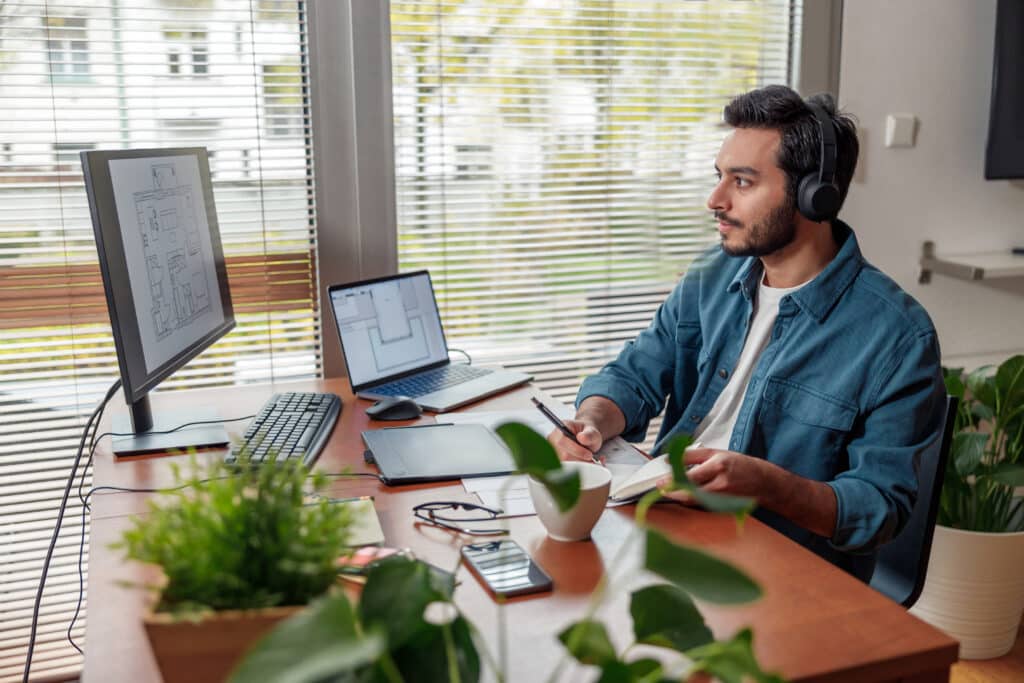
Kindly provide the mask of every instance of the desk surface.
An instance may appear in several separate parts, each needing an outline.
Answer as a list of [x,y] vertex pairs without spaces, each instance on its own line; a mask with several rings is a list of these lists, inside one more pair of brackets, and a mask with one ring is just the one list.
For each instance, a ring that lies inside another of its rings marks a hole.
[[[715,515],[675,505],[655,506],[648,521],[677,540],[700,546],[744,569],[762,585],[765,596],[754,604],[739,606],[700,605],[715,637],[726,638],[745,625],[753,626],[755,649],[762,665],[795,681],[947,681],[951,664],[957,660],[957,643],[866,586],[752,518],[739,531],[731,517]],[[561,543],[548,539],[535,516],[511,520],[512,535],[553,578],[556,588],[553,593],[516,599],[505,605],[511,638],[509,681],[545,680],[564,651],[554,635],[583,615],[591,593],[604,573],[614,565],[610,595],[599,614],[620,649],[630,642],[629,591],[655,580],[639,570],[639,544],[616,560],[634,532],[633,506],[606,510],[593,533],[593,542]],[[146,597],[139,591],[121,587],[117,581],[146,578],[146,568],[124,562],[109,546],[145,504],[146,494],[100,493],[93,496],[88,589],[88,619],[83,677],[87,682],[160,680],[141,623]],[[375,470],[363,464],[360,431],[382,425],[370,422],[363,412],[368,402],[354,399],[344,379],[295,384],[200,391],[154,397],[155,408],[174,402],[207,402],[218,406],[224,418],[252,413],[276,390],[322,390],[340,394],[344,403],[342,415],[315,468],[327,472]],[[411,509],[416,503],[456,496],[467,497],[459,483],[389,487],[369,478],[338,480],[328,490],[339,495],[373,495],[388,544],[412,548],[420,558],[444,567],[456,566],[459,538],[444,531],[413,526]],[[149,456],[117,461],[105,451],[96,458],[94,484],[148,489],[172,483],[169,463],[185,457]],[[460,568],[456,602],[489,642],[495,653],[497,605],[465,568]],[[523,388],[475,405],[471,409],[508,409],[524,407],[536,389]],[[577,672],[566,679],[590,678]],[[218,451],[201,457],[223,457]]]

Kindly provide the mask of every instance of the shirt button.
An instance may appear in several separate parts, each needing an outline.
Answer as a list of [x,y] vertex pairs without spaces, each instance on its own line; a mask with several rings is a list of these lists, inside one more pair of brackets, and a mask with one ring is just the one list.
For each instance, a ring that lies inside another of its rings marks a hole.
[[694,422],[699,422],[701,418],[700,417],[700,416],[695,414],[690,416],[691,421]]
[[718,375],[722,378],[724,379],[728,377],[728,371],[723,368],[718,371]]

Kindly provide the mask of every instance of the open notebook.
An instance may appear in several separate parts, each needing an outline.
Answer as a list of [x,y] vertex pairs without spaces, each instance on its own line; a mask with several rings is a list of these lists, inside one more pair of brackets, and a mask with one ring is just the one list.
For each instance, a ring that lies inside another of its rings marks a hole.
[[[608,498],[615,502],[621,502],[633,500],[656,488],[658,481],[672,472],[668,458],[668,454],[662,454],[650,460],[627,477],[617,482],[613,480],[613,485]],[[687,449],[703,447],[701,442],[694,442]]]

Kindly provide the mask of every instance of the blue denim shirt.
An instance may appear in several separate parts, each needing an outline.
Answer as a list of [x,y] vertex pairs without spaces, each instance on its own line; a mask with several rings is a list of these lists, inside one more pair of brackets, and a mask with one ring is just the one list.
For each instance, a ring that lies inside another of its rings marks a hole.
[[[765,509],[756,510],[755,516],[830,561],[866,581],[874,570],[874,550],[902,529],[916,500],[918,457],[939,433],[945,396],[937,335],[925,310],[889,278],[865,261],[850,227],[835,220],[832,233],[840,247],[835,259],[812,281],[783,299],[770,339],[754,369],[736,421],[729,449],[772,462],[803,477],[829,483],[838,501],[837,523],[831,538],[822,538]],[[759,259],[729,257],[716,246],[694,265],[658,310],[650,326],[625,346],[618,358],[582,383],[576,405],[589,396],[604,396],[618,405],[626,418],[625,439],[643,440],[650,421],[664,409],[665,417],[655,452],[674,434],[692,431],[714,406],[741,354],[763,268]]]

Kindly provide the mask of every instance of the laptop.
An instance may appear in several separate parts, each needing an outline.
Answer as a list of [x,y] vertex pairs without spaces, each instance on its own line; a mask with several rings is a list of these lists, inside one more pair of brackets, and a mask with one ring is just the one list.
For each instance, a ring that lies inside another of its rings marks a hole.
[[336,323],[353,392],[360,397],[375,400],[396,396],[410,396],[425,409],[437,412],[446,412],[529,381],[531,376],[515,371],[492,369],[451,362],[431,280],[426,270],[345,284],[332,285],[328,289],[328,299]]

